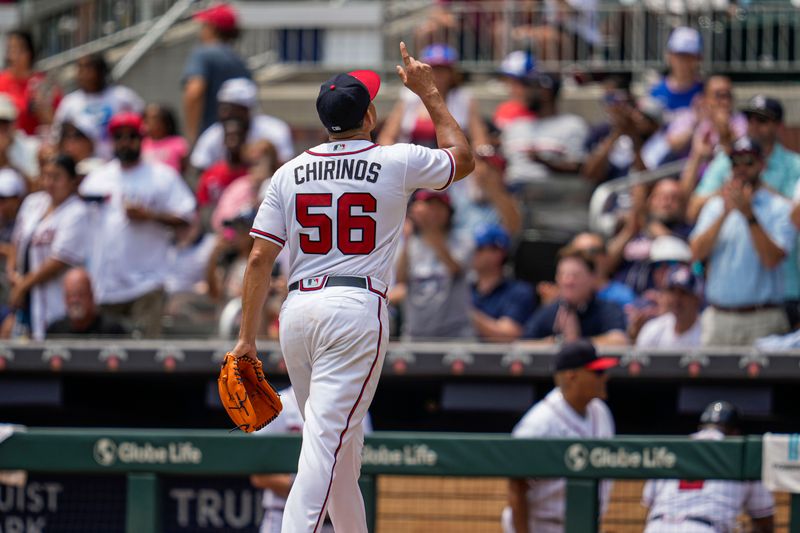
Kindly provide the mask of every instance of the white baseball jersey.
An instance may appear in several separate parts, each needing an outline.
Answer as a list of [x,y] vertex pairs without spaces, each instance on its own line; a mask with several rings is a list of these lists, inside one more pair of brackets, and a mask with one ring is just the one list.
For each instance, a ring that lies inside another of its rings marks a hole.
[[328,275],[370,276],[388,284],[395,260],[409,196],[418,188],[444,189],[453,181],[456,161],[447,149],[432,149],[406,144],[379,146],[366,140],[325,143],[305,152],[280,168],[272,178],[251,231],[252,236],[269,240],[281,246],[287,244],[290,252],[289,283],[306,278]]
[[[774,499],[761,482],[755,481],[744,482],[719,480],[678,480],[663,479],[648,481],[645,485],[642,498],[643,505],[650,508],[646,533],[660,533],[684,531],[706,531],[729,532],[733,531],[739,514],[744,511],[753,518],[762,518],[774,515]],[[695,439],[718,440],[724,439],[724,434],[719,430],[711,428],[700,431],[690,436]],[[686,517],[694,517],[714,523],[712,527]]]
[[[51,197],[45,191],[30,194],[22,204],[17,216],[13,239],[17,252],[17,272],[33,272],[39,269],[48,259],[52,258],[73,266],[79,266],[83,264],[87,253],[89,233],[86,205],[77,195],[72,195],[48,215],[45,216],[51,205]],[[66,314],[62,284],[63,274],[31,288],[30,297],[31,322],[33,338],[40,340],[44,338],[47,326],[56,320],[63,318]]]
[[[612,415],[606,404],[601,399],[593,399],[587,406],[586,416],[581,416],[565,400],[559,388],[554,388],[546,397],[532,407],[514,428],[512,435],[518,438],[572,438],[585,439],[614,437],[615,427]],[[566,479],[529,479],[527,496],[529,519],[529,530],[533,532],[546,531],[558,532],[563,531],[566,504]],[[605,509],[609,499],[612,483],[604,480],[601,484],[600,498],[601,510]],[[510,533],[514,531],[511,521],[511,512],[505,511],[503,519],[504,532]]]
[[92,172],[80,185],[80,194],[86,197],[102,197],[104,201],[95,214],[93,222],[94,240],[90,263],[96,299],[101,304],[127,303],[164,285],[168,267],[167,258],[173,230],[156,221],[130,221],[126,214],[126,205],[138,205],[156,213],[173,215],[190,221],[195,209],[195,199],[190,189],[173,168],[160,163],[143,162],[131,169],[123,169],[117,159]]
[[[256,435],[265,436],[286,433],[301,433],[304,421],[300,410],[292,386],[279,391],[283,408],[281,412],[275,420],[257,432]],[[262,504],[265,512],[259,533],[280,533],[282,520],[286,499],[279,496],[270,490],[264,490]],[[361,422],[365,434],[372,433],[371,421],[368,413]],[[330,528],[323,528],[320,533],[330,533],[334,530]]]

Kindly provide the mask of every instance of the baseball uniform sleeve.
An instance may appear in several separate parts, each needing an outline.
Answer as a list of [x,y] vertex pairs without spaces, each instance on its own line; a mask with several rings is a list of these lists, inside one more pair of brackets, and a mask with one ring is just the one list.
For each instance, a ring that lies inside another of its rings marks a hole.
[[455,159],[448,149],[432,149],[415,145],[405,145],[407,149],[407,162],[405,178],[405,189],[409,194],[417,189],[423,188],[439,190],[444,190],[452,183],[455,175]]
[[54,237],[51,252],[53,258],[73,266],[79,266],[85,261],[89,231],[86,209],[81,201],[70,206],[71,209],[63,214]]
[[277,186],[278,181],[277,176],[271,180],[263,201],[259,209],[250,232],[250,235],[255,238],[259,238],[271,241],[281,247],[285,245],[287,237],[287,232],[284,211]]
[[771,516],[775,513],[774,504],[774,499],[772,495],[764,486],[761,482],[754,481],[749,483],[747,498],[745,505],[745,510],[749,516],[756,519]]

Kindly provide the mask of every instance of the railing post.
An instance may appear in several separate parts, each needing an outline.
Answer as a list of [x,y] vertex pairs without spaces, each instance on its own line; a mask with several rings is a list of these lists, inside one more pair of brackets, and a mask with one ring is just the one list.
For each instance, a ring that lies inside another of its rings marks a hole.
[[789,526],[789,533],[800,533],[800,494],[792,494],[790,501]]
[[598,531],[599,500],[598,485],[598,479],[567,479],[566,500],[566,522],[565,533],[592,533]]
[[129,473],[127,477],[126,522],[126,533],[148,532],[157,533],[161,532],[161,510],[160,485],[158,477],[153,473]]
[[359,481],[359,485],[365,505],[366,516],[368,531],[374,533],[376,529],[377,505],[377,483],[376,476],[372,475],[367,475],[361,474]]

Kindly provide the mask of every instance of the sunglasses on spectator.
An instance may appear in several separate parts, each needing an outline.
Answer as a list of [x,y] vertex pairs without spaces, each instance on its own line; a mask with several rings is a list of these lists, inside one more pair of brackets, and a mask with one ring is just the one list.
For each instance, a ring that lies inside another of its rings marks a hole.
[[117,141],[124,140],[138,140],[143,137],[138,133],[114,133],[112,136],[113,140]]
[[752,114],[751,113],[748,117],[749,120],[753,120],[758,123],[761,124],[765,124],[769,123],[773,121],[772,119],[762,115]]
[[723,100],[729,100],[733,98],[732,91],[721,90],[713,92],[715,99]]
[[731,157],[731,162],[733,166],[752,166],[756,164],[758,160],[754,155],[746,154],[744,155],[739,155]]

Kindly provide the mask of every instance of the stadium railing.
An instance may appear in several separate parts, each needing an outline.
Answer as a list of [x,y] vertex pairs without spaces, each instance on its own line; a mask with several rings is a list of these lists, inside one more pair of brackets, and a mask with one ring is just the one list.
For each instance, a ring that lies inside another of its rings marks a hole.
[[[566,533],[585,533],[598,530],[598,485],[601,479],[704,479],[756,480],[760,478],[762,446],[761,437],[735,437],[719,441],[699,441],[686,438],[624,437],[601,440],[532,440],[485,434],[375,433],[366,438],[362,476],[371,530],[375,532],[379,522],[381,494],[374,476],[424,476],[519,478],[567,478]],[[298,436],[279,436],[257,437],[213,431],[59,429],[32,428],[16,433],[0,444],[0,470],[22,469],[31,472],[67,473],[73,475],[127,475],[126,531],[131,532],[159,532],[163,519],[158,485],[162,476],[221,476],[292,472],[296,466],[300,443]],[[800,533],[800,495],[791,495],[788,520],[779,522],[779,530]]]

